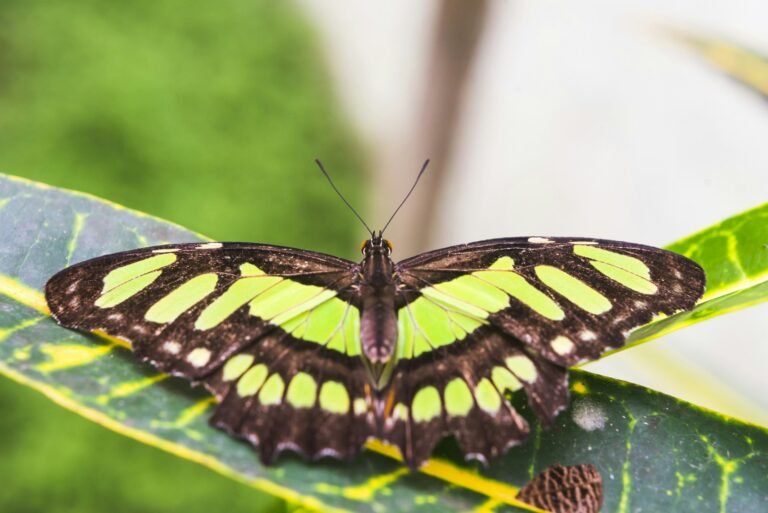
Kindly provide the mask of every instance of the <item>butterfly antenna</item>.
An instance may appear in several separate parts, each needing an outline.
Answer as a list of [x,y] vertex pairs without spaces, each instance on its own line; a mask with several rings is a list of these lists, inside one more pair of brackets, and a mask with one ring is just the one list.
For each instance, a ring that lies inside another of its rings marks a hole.
[[374,233],[365,222],[363,219],[347,200],[344,197],[336,186],[327,172],[319,159],[315,159],[316,163],[330,184],[333,189],[347,206],[361,222],[369,233],[373,237]]
[[405,204],[409,197],[416,187],[421,177],[425,171],[430,161],[428,158],[424,163],[411,188],[408,192],[405,197],[391,216],[387,222],[384,227],[380,232],[380,236],[385,231],[396,215],[402,207]]

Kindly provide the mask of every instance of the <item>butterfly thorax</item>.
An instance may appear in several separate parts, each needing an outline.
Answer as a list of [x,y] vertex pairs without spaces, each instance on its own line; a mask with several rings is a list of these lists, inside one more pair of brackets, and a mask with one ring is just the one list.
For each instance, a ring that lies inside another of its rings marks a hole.
[[360,290],[361,294],[361,340],[363,356],[373,379],[373,385],[380,388],[386,385],[395,361],[394,354],[398,335],[397,330],[397,319],[395,307],[395,265],[390,257],[391,251],[391,244],[379,236],[376,236],[365,242],[362,249],[364,258],[360,266],[361,272]]

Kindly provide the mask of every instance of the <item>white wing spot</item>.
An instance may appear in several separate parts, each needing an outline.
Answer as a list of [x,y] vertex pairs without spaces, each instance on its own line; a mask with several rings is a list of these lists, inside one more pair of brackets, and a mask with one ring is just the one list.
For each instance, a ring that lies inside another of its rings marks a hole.
[[625,315],[622,315],[618,316],[613,320],[611,324],[614,325],[620,324],[621,323],[626,320],[627,316]]
[[639,300],[637,300],[634,302],[634,306],[638,309],[644,309],[647,307],[647,303],[643,301]]
[[173,253],[177,251],[177,249],[175,248],[165,248],[161,249],[156,249],[151,252],[157,254],[168,253]]
[[221,248],[224,244],[217,242],[210,242],[212,243],[208,243],[202,244],[197,246],[196,249],[204,249],[202,250],[209,249],[217,249]]
[[319,451],[318,451],[317,455],[318,459],[320,457],[332,457],[336,459],[341,459],[340,453],[336,450],[331,448],[326,448]]
[[566,337],[561,335],[556,337],[550,342],[550,345],[556,354],[563,356],[571,353],[574,349],[575,345],[570,339]]
[[682,279],[682,274],[679,270],[679,269],[674,268],[673,271],[674,276],[678,279]]
[[538,244],[547,244],[555,242],[548,238],[544,237],[530,237],[529,239],[528,237],[528,242]]
[[113,313],[109,315],[108,315],[107,319],[113,321],[118,321],[122,320],[123,316],[123,314],[119,313]]
[[163,350],[171,354],[175,355],[179,353],[181,349],[181,345],[177,342],[173,341],[167,341],[162,345]]
[[572,416],[575,423],[581,428],[586,431],[592,431],[604,428],[607,418],[606,412],[601,406],[594,402],[587,400],[579,400],[574,406]]
[[475,460],[486,466],[488,465],[488,459],[481,453],[465,453],[465,459],[469,461],[470,460]]
[[591,341],[596,339],[597,338],[596,333],[590,330],[582,330],[579,334],[579,338],[584,341]]
[[70,294],[74,293],[77,289],[79,285],[80,281],[81,280],[78,280],[74,282],[66,289],[66,291],[69,295]]
[[187,355],[186,360],[195,367],[199,368],[205,366],[209,362],[211,357],[211,351],[205,348],[195,348]]
[[676,293],[678,294],[682,293],[683,289],[680,283],[676,283],[672,286],[672,290]]

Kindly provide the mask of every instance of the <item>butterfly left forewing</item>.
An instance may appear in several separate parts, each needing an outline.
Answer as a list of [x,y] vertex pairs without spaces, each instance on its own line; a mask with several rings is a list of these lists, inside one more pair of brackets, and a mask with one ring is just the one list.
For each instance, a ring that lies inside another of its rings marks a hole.
[[[596,358],[606,350],[620,347],[631,330],[648,322],[658,315],[668,315],[691,308],[702,295],[705,281],[702,269],[689,259],[668,251],[641,245],[613,241],[538,237],[493,240],[452,247],[419,255],[398,264],[402,285],[402,296],[412,308],[433,309],[425,302],[425,296],[448,308],[459,320],[474,319],[475,324],[490,324],[518,339],[540,355],[555,363],[568,366]],[[463,339],[456,335],[450,343]]]
[[213,420],[220,427],[259,446],[261,457],[268,462],[283,449],[291,448],[310,457],[329,455],[345,457],[355,453],[373,430],[369,415],[371,400],[365,389],[365,369],[360,360],[359,315],[353,283],[357,264],[322,254],[264,245],[207,243],[164,246],[109,255],[69,267],[51,278],[46,286],[46,298],[54,316],[63,326],[85,330],[98,330],[128,341],[138,356],[164,371],[204,384],[221,401]]

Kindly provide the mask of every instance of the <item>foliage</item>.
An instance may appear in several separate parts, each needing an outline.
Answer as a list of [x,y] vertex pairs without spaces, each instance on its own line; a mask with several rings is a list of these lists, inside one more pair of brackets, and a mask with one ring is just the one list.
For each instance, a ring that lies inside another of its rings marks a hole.
[[[354,222],[337,201],[328,201],[325,187],[311,187],[319,175],[312,160],[321,156],[343,189],[350,189],[360,168],[359,152],[347,142],[354,139],[343,124],[330,91],[322,61],[308,29],[287,4],[236,0],[190,6],[184,1],[110,3],[108,7],[88,0],[63,2],[4,2],[1,18],[0,47],[2,74],[0,85],[0,165],[5,172],[92,193],[191,227],[224,240],[269,240],[276,243],[302,242],[340,253],[356,243],[350,228]],[[314,222],[319,211],[338,222]]]

